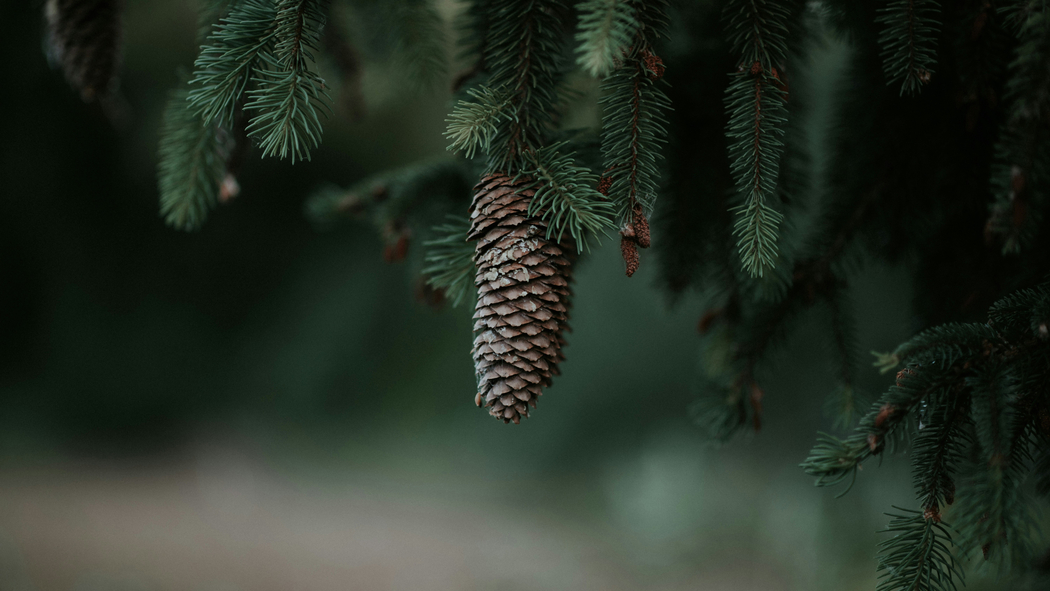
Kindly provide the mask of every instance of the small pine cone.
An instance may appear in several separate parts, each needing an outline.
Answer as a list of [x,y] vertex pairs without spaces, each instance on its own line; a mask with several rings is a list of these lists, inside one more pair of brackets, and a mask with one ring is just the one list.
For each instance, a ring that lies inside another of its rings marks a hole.
[[121,56],[122,27],[120,19],[124,0],[48,0],[45,9],[48,26],[49,53],[53,62],[60,65],[68,82],[81,93],[82,100],[89,101],[111,94],[116,84],[116,76]]
[[532,181],[496,174],[484,177],[477,187],[472,207],[469,239],[477,240],[476,255],[478,298],[474,317],[476,337],[473,352],[478,383],[477,406],[487,406],[491,415],[508,423],[529,416],[529,406],[534,407],[543,387],[551,385],[553,375],[558,375],[557,364],[564,359],[561,350],[565,343],[562,332],[567,330],[571,269],[575,248],[570,237],[558,242],[546,239],[547,222],[528,215],[527,211],[535,190],[525,189]]
[[632,224],[635,237],[639,247],[644,248],[649,248],[651,244],[650,226],[641,205],[636,205],[633,209],[633,220]]
[[631,277],[639,269],[640,259],[637,247],[637,243],[633,237],[626,235],[622,235],[620,244],[622,257],[625,263],[626,269],[626,276]]

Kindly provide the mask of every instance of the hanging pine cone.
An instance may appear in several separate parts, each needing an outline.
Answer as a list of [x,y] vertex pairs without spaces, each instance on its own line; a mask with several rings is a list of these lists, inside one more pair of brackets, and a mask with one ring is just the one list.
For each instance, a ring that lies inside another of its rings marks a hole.
[[111,93],[114,89],[120,54],[122,31],[120,20],[123,0],[47,0],[46,13],[51,60],[62,67],[66,79],[73,87],[79,90],[83,99],[89,101]]
[[571,239],[563,239],[561,243],[546,239],[547,223],[539,218],[529,217],[527,211],[535,190],[525,188],[532,182],[497,174],[483,178],[477,187],[472,207],[469,239],[477,241],[475,257],[478,293],[474,329],[477,333],[473,352],[478,383],[477,405],[489,407],[489,414],[506,422],[518,423],[529,411],[557,371],[557,363],[564,358],[560,350],[565,342],[562,333],[567,327],[571,263],[576,251]]

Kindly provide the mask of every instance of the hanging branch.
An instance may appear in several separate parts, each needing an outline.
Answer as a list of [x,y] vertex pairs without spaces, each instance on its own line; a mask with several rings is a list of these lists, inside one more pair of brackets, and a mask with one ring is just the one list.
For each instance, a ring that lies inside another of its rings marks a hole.
[[253,80],[257,85],[256,89],[248,91],[249,100],[245,106],[246,111],[254,114],[247,128],[249,135],[260,142],[263,157],[275,155],[283,159],[290,156],[293,164],[297,160],[310,159],[310,149],[319,146],[322,130],[319,111],[330,111],[331,99],[325,91],[324,81],[308,67],[320,45],[320,36],[325,20],[324,10],[327,3],[322,0],[281,0],[275,17],[274,44],[272,53],[267,51],[260,54],[260,65]]
[[784,84],[777,69],[783,70],[787,52],[785,39],[788,10],[780,0],[731,0],[726,6],[725,11],[731,45],[739,56],[738,71],[732,75],[725,100],[729,121],[727,129],[731,167],[742,202],[733,209],[737,214],[734,230],[742,263],[750,275],[760,277],[776,264],[778,227],[784,216],[773,207],[783,146],[779,138],[783,136],[786,117]]
[[226,162],[229,146],[223,139],[226,135],[216,124],[202,124],[188,103],[186,90],[177,90],[170,95],[164,114],[159,151],[158,178],[161,214],[168,225],[185,230],[196,230],[202,225],[208,213],[219,201],[220,189],[226,173]]
[[586,233],[603,233],[614,226],[611,221],[613,208],[595,189],[598,179],[589,169],[575,164],[572,154],[562,154],[558,151],[564,147],[565,143],[558,143],[527,155],[529,168],[522,173],[536,182],[529,187],[536,191],[530,202],[528,212],[530,216],[536,216],[548,222],[546,237],[560,242],[566,232],[572,236],[580,251],[587,250]]
[[952,556],[951,541],[947,526],[935,520],[925,518],[922,513],[894,507],[908,515],[888,514],[892,520],[887,528],[879,533],[893,533],[893,537],[880,544],[878,563],[879,581],[876,591],[956,591],[955,578],[962,579],[963,573]]
[[882,49],[881,53],[888,84],[901,83],[901,94],[916,94],[930,81],[936,61],[937,36],[940,28],[939,15],[939,4],[934,0],[891,0],[888,6],[880,9],[875,22],[883,27],[879,40]]
[[188,96],[189,103],[206,125],[217,123],[227,127],[232,125],[236,108],[248,85],[254,69],[263,55],[271,52],[276,26],[276,10],[271,0],[244,0],[232,9],[214,28],[195,63]]
[[510,97],[506,114],[499,122],[491,144],[489,170],[516,173],[525,163],[526,154],[543,146],[552,121],[552,115],[557,99],[556,87],[559,71],[558,58],[561,52],[561,24],[556,16],[562,8],[558,0],[497,0],[489,6],[489,17],[485,48],[485,62],[490,72],[489,87],[505,89]]
[[605,171],[598,189],[614,203],[621,228],[621,247],[630,277],[638,268],[637,247],[647,248],[650,244],[648,218],[651,214],[657,191],[661,145],[666,143],[667,123],[664,113],[671,108],[669,99],[658,84],[664,73],[664,65],[653,49],[653,42],[665,32],[665,7],[663,2],[637,4],[638,28],[632,47],[620,51],[620,65],[602,81],[603,96],[602,149]]
[[589,0],[578,5],[580,15],[575,38],[578,44],[577,50],[577,64],[593,76],[602,77],[612,72],[628,51],[641,25],[635,17],[635,3],[630,0]]

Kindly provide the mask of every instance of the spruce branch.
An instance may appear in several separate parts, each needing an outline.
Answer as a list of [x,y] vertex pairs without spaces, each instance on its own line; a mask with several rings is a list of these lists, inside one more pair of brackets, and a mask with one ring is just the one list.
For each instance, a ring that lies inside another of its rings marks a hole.
[[504,119],[510,116],[508,112],[511,98],[508,92],[483,86],[481,88],[467,90],[474,101],[459,101],[447,120],[448,126],[444,135],[451,141],[448,150],[463,152],[467,158],[473,158],[477,150],[488,151],[493,137],[498,131],[498,124]]
[[442,289],[455,307],[475,293],[474,287],[476,268],[474,260],[475,252],[475,244],[467,239],[470,224],[468,219],[461,216],[448,215],[446,223],[435,226],[432,230],[438,237],[424,243],[427,249],[425,256],[426,265],[423,270],[428,284],[435,288]]
[[883,27],[879,39],[884,70],[889,84],[901,83],[901,94],[917,94],[925,84],[930,81],[936,61],[937,36],[940,26],[938,19],[940,11],[939,4],[934,0],[892,0],[887,7],[879,9],[876,23]]
[[773,0],[732,0],[724,7],[728,36],[734,51],[739,55],[737,72],[732,74],[725,101],[729,121],[726,132],[731,162],[731,168],[742,202],[733,209],[737,214],[734,230],[742,263],[746,271],[753,277],[761,277],[776,264],[778,227],[784,216],[773,207],[779,172],[779,163],[783,150],[782,138],[786,121],[785,96],[777,68],[783,69],[787,53],[785,38],[789,13],[783,3]]
[[321,115],[330,110],[331,99],[325,90],[324,81],[308,67],[314,60],[313,53],[319,50],[321,30],[324,26],[326,2],[322,0],[280,0],[275,18],[274,47],[272,52],[262,52],[253,80],[258,87],[248,91],[249,100],[244,109],[253,115],[247,129],[250,135],[261,143],[263,157],[273,155],[281,158],[290,157],[294,165],[296,160],[310,160],[310,150],[320,145],[322,130]]
[[960,574],[945,547],[935,544],[936,535],[948,540],[947,530],[934,531],[940,524],[942,506],[953,505],[951,513],[964,555],[979,552],[1005,570],[1030,560],[1035,523],[1022,484],[1029,473],[1038,470],[1031,449],[1044,444],[1048,403],[1046,369],[1050,354],[1050,340],[1039,335],[1050,313],[1050,282],[1005,297],[991,307],[988,324],[948,325],[924,332],[886,358],[899,357],[907,366],[897,374],[897,382],[873,407],[851,436],[844,441],[822,434],[802,468],[817,478],[817,486],[827,486],[853,476],[864,459],[881,452],[894,432],[913,432],[913,469],[916,492],[922,512],[912,517],[898,515],[891,529],[902,533],[884,544],[880,567],[885,578],[879,589],[951,589]]
[[975,425],[975,446],[979,459],[971,469],[971,475],[961,486],[957,523],[964,553],[981,553],[985,559],[991,560],[1006,568],[1026,563],[1033,555],[1031,535],[1036,526],[1025,493],[1021,487],[1032,459],[1029,450],[1029,428],[1036,419],[1017,404],[1022,397],[1019,372],[1013,371],[998,358],[986,367],[980,367],[967,384],[973,393],[970,413]]
[[964,394],[946,398],[944,405],[930,410],[923,419],[924,424],[913,442],[913,480],[920,506],[927,518],[940,520],[941,507],[954,503],[956,489],[955,474],[964,460],[965,449],[973,442],[966,429],[968,399]]
[[565,233],[570,234],[576,242],[579,251],[587,250],[587,234],[605,234],[607,230],[615,227],[612,220],[614,208],[596,189],[597,177],[588,169],[576,164],[572,154],[563,154],[558,151],[566,145],[563,141],[527,155],[528,167],[522,174],[535,182],[530,187],[536,191],[530,203],[528,212],[530,216],[536,216],[548,222],[546,237],[560,241]]
[[195,112],[208,124],[217,123],[224,126],[231,126],[237,106],[249,83],[254,69],[263,55],[271,52],[277,24],[275,20],[277,12],[273,0],[242,0],[216,25],[195,62],[187,99]]
[[159,150],[158,177],[161,213],[167,224],[182,230],[196,230],[202,225],[208,213],[219,201],[220,187],[226,172],[225,162],[228,150],[217,123],[203,123],[187,102],[187,90],[180,89],[171,93],[164,113]]
[[577,42],[577,64],[593,76],[598,77],[606,76],[613,70],[631,45],[640,25],[634,14],[634,6],[632,0],[589,0],[579,4],[577,9],[580,14],[575,38]]
[[946,525],[919,512],[893,507],[906,514],[886,514],[892,518],[887,528],[879,533],[891,533],[893,537],[880,543],[878,562],[879,581],[876,591],[956,591],[955,579],[963,580],[962,571],[953,558],[951,548],[951,538]]
[[784,63],[787,55],[787,46],[786,39],[789,11],[782,0],[730,0],[724,7],[724,17],[728,39],[734,52],[739,55],[738,66],[750,69],[755,62],[759,63],[760,69],[768,72]]
[[742,264],[749,274],[759,277],[774,267],[777,250],[778,227],[784,216],[773,207],[783,145],[779,138],[783,136],[786,113],[782,91],[774,85],[774,77],[763,72],[740,72],[735,75],[726,92],[726,103],[730,118],[727,130],[732,171],[743,203],[733,208],[737,216],[734,229]]
[[644,43],[639,45],[625,59],[623,64],[603,80],[602,89],[604,95],[600,102],[604,110],[601,139],[605,173],[603,177],[606,188],[604,192],[615,204],[620,225],[631,225],[636,205],[640,204],[646,214],[650,214],[656,197],[659,178],[659,162],[662,158],[661,149],[666,142],[667,124],[665,113],[671,109],[670,100],[659,86],[657,74],[647,66],[647,57],[654,67],[659,60]]
[[517,173],[525,163],[527,153],[540,149],[544,145],[552,120],[553,107],[557,102],[557,85],[562,42],[560,15],[563,9],[560,0],[493,0],[488,7],[488,14],[484,60],[489,72],[489,85],[494,88],[504,88],[510,95],[508,116],[500,120],[491,142],[489,170]]

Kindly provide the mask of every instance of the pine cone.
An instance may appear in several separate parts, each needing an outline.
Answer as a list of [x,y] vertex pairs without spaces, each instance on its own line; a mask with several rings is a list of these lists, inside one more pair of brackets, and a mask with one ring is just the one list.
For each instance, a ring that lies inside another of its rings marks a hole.
[[576,255],[571,239],[546,240],[547,222],[526,213],[535,190],[525,188],[532,182],[527,179],[514,180],[498,173],[483,178],[477,187],[472,207],[469,239],[477,241],[476,254],[478,300],[474,317],[476,334],[473,353],[479,387],[475,403],[488,407],[491,415],[504,421],[518,423],[529,411],[557,371],[557,364],[564,358],[560,350],[565,342],[562,334],[567,328],[572,258]]
[[68,82],[81,92],[82,100],[89,101],[111,93],[114,89],[120,54],[122,32],[121,23],[122,0],[48,0],[46,7],[50,53],[52,60],[61,66]]

